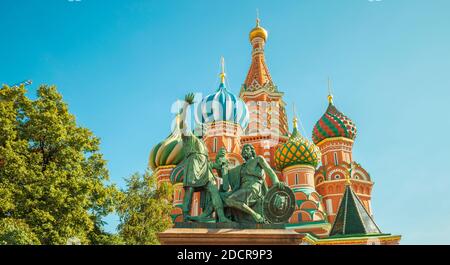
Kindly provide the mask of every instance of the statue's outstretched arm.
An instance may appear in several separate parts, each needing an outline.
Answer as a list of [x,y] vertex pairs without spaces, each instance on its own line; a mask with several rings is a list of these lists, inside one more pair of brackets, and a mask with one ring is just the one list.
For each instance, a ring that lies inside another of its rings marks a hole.
[[185,97],[184,103],[181,110],[180,111],[179,116],[180,114],[179,120],[179,125],[178,123],[179,128],[183,134],[188,133],[187,128],[186,118],[187,112],[188,107],[194,103],[194,99],[195,95],[192,93],[188,93]]

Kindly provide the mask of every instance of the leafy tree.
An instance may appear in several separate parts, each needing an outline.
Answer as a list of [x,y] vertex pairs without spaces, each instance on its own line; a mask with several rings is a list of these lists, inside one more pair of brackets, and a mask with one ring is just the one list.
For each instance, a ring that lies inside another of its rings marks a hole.
[[74,116],[68,112],[68,107],[54,86],[42,85],[37,91],[37,98],[33,100],[27,97],[24,87],[13,87],[3,86],[0,90],[0,219],[11,218],[19,220],[28,226],[42,244],[66,244],[68,239],[76,237],[85,245],[93,239],[92,233],[100,232],[95,226],[102,217],[113,211],[115,202],[120,198],[120,193],[115,186],[106,184],[109,177],[105,161],[99,151],[99,140],[90,130],[78,126]]
[[30,228],[26,223],[21,220],[10,218],[2,218],[0,221],[0,245],[20,245],[31,244],[36,245],[40,244],[40,242],[36,235],[32,232]]
[[124,197],[117,209],[120,219],[119,232],[126,244],[139,245],[148,245],[159,244],[157,237],[157,233],[168,229],[172,224],[170,213],[172,209],[172,189],[171,185],[167,183],[162,183],[158,188],[156,178],[148,171],[143,174],[135,173],[126,180],[127,184],[127,188],[124,192]]
[[120,235],[108,233],[103,230],[102,227],[96,224],[94,227],[94,230],[89,233],[88,237],[91,243],[91,244],[98,245],[124,245],[125,243]]

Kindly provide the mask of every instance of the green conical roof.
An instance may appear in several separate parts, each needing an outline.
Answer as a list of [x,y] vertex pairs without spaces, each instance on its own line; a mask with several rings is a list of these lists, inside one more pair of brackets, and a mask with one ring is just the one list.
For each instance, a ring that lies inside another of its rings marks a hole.
[[380,230],[368,212],[363,205],[361,201],[351,188],[351,185],[347,185],[339,207],[339,209],[334,223],[329,236],[351,235],[360,234],[381,234]]

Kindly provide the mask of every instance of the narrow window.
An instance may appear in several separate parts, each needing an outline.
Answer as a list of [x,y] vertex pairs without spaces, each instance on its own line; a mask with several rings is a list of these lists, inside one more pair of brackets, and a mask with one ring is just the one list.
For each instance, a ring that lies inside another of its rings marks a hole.
[[296,185],[299,184],[299,177],[297,172],[295,175],[295,183]]
[[338,159],[337,154],[338,153],[334,152],[334,160],[336,167],[338,164]]
[[216,153],[217,151],[217,145],[218,141],[217,138],[214,138],[213,141],[213,153]]
[[326,201],[327,211],[329,215],[333,214],[333,208],[332,201],[331,199],[327,199]]

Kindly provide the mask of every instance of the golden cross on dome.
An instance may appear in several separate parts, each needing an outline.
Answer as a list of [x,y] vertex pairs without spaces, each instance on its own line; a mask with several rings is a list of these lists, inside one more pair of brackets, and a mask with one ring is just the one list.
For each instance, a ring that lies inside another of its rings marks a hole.
[[328,76],[328,100],[330,104],[333,104],[333,97],[331,89],[331,80]]
[[256,8],[256,23],[258,27],[260,22],[259,15],[259,10],[260,9]]
[[221,74],[220,72],[221,83],[223,83],[224,85],[225,81],[225,75],[226,77],[225,70],[225,63],[223,55],[221,58]]
[[293,127],[296,128],[297,128],[298,119],[297,116],[295,107],[295,103],[293,103],[293,111],[294,115],[293,122]]

